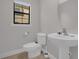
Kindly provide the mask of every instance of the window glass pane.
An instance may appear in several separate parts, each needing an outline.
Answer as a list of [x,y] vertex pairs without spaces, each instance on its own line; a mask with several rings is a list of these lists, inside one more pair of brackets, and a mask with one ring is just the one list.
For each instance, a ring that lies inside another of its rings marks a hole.
[[22,18],[22,14],[17,14],[16,13],[15,18]]
[[29,13],[29,6],[23,6],[23,12],[25,13]]
[[24,11],[22,12],[26,13],[29,13],[29,10],[27,9],[23,9]]
[[15,23],[22,23],[22,19],[17,19],[16,18]]
[[23,23],[28,23],[28,19],[23,19]]
[[14,23],[17,24],[30,24],[29,21],[30,21],[29,17],[30,19],[30,6],[27,6],[15,3],[15,5],[14,9],[15,7],[14,12]]
[[22,5],[16,3],[15,6],[15,11],[23,12],[22,11]]
[[28,20],[29,16],[30,15],[23,15],[23,18],[27,18]]

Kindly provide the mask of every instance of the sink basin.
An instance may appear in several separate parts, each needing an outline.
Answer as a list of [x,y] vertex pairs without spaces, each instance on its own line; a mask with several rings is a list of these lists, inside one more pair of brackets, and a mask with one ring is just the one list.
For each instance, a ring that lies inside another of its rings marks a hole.
[[60,34],[60,35],[56,33],[51,33],[53,34],[48,34],[48,41],[52,43],[53,44],[58,47],[58,51],[59,51],[58,55],[58,59],[70,59],[71,52],[69,51],[69,47],[73,47],[78,45],[78,38],[77,34],[67,34],[69,35]]
[[48,34],[48,40],[51,40],[52,42],[53,43],[59,47],[68,47],[77,46],[78,44],[78,38],[77,34],[67,34],[69,35],[60,34],[60,35],[56,33],[51,33],[53,34]]

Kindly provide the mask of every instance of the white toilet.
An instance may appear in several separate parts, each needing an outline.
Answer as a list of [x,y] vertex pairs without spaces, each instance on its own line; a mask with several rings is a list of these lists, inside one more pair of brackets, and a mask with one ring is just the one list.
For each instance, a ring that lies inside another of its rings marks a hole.
[[25,44],[23,47],[23,48],[27,53],[28,51],[28,55],[29,59],[33,58],[40,55],[42,48],[42,46],[46,44],[46,34],[44,33],[38,33],[37,36],[37,41],[38,43],[33,42]]

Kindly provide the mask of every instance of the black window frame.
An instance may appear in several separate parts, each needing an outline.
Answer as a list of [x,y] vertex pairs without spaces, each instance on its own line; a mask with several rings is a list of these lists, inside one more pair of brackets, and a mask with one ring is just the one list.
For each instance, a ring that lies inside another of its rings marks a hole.
[[[16,2],[14,2],[13,5],[14,6],[13,11],[13,19],[14,17],[13,22],[15,24],[30,24],[30,5],[29,8],[29,13],[26,13],[15,11],[15,6]],[[28,23],[16,23],[15,20],[16,20],[15,17],[15,13],[17,13],[29,15],[28,19]],[[18,4],[18,3],[17,2],[17,4]]]

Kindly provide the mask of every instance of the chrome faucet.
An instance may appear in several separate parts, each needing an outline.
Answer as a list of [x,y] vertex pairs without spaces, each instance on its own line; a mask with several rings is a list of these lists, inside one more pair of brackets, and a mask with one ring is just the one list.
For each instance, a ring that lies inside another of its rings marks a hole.
[[62,31],[63,34],[68,36],[68,34],[66,28],[63,28]]

